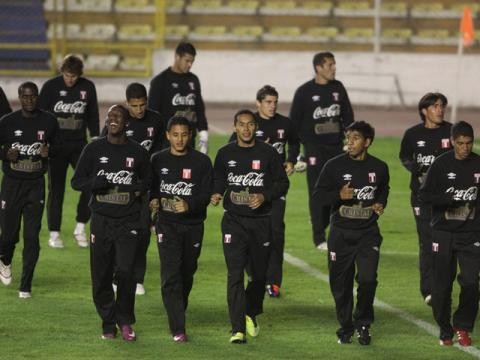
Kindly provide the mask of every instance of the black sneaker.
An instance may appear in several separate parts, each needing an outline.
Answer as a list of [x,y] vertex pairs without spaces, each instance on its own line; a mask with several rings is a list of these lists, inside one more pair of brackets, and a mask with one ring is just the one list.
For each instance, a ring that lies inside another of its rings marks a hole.
[[338,336],[337,344],[348,344],[352,343],[352,336],[347,334],[345,334]]
[[369,330],[369,328],[365,326],[363,326],[357,329],[357,335],[358,341],[360,345],[369,345],[371,342],[371,336]]

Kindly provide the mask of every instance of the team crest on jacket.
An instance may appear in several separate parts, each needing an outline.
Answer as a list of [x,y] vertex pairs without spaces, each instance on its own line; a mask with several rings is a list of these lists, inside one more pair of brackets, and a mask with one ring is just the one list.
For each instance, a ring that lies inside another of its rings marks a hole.
[[449,148],[450,146],[450,140],[448,138],[444,138],[442,139],[441,140],[442,148]]
[[182,172],[182,179],[191,179],[191,169],[188,169],[184,168]]
[[153,137],[154,135],[154,127],[149,127],[148,126],[147,131],[149,137]]
[[432,242],[432,252],[438,253],[439,251],[439,244],[434,242]]
[[479,184],[480,182],[480,173],[474,173],[474,179],[476,184]]
[[86,100],[87,98],[87,91],[80,91],[80,99],[82,100]]
[[316,165],[316,157],[309,157],[308,160],[309,165],[314,166]]
[[90,237],[91,239],[91,243],[94,244],[95,242],[95,235],[93,234],[92,233]]
[[134,158],[130,157],[127,157],[126,160],[126,167],[129,168],[133,168],[134,166]]
[[283,139],[285,135],[285,130],[283,129],[277,129],[277,135],[278,139]]
[[337,92],[333,92],[332,94],[334,101],[339,101],[339,93]]
[[38,132],[37,130],[37,140],[41,140],[39,141],[45,140],[45,132],[43,130],[39,130]]
[[375,183],[376,181],[376,173],[374,172],[369,172],[368,175],[369,179],[369,183]]
[[330,252],[330,260],[333,262],[337,261],[336,260],[336,252]]
[[188,83],[191,90],[195,90],[195,84],[192,82],[190,82]]
[[252,160],[252,169],[255,170],[260,170],[261,166],[261,161],[259,160]]
[[157,235],[158,243],[162,243],[163,241],[163,233],[158,233]]
[[228,244],[231,243],[231,234],[224,234],[224,243]]

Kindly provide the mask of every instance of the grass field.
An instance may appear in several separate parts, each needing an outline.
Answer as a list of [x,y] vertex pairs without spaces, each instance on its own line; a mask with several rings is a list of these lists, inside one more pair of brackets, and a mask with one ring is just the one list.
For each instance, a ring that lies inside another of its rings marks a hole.
[[[409,204],[408,176],[397,159],[399,139],[376,139],[370,151],[388,162],[391,176],[391,192],[388,206],[380,224],[384,239],[381,250],[377,295],[376,320],[372,328],[372,346],[362,347],[355,341],[350,345],[337,345],[335,332],[338,327],[332,297],[323,275],[327,275],[327,256],[313,247],[308,218],[305,173],[292,175],[286,215],[286,255],[289,262],[285,262],[282,295],[279,299],[265,298],[265,312],[259,319],[261,330],[259,337],[248,341],[244,346],[228,344],[230,327],[226,302],[226,269],[223,256],[220,229],[221,208],[210,208],[206,224],[203,248],[187,315],[187,330],[190,341],[185,344],[175,344],[171,339],[160,295],[158,254],[153,237],[148,256],[148,271],[146,279],[146,296],[137,297],[136,308],[138,342],[126,343],[120,339],[113,341],[102,341],[99,336],[101,332],[100,320],[95,311],[91,297],[88,250],[78,248],[71,237],[73,231],[77,194],[69,190],[64,208],[64,224],[62,232],[66,245],[65,249],[52,249],[47,246],[48,237],[45,216],[41,237],[42,250],[34,279],[31,300],[18,299],[17,291],[21,269],[21,242],[17,249],[13,264],[14,282],[8,287],[0,286],[0,359],[284,359],[466,359],[480,356],[480,350],[473,346],[468,354],[457,347],[443,348],[438,345],[437,330],[429,307],[425,306],[418,289],[417,240]],[[212,138],[212,154],[225,141],[225,137],[217,136]],[[480,344],[478,325],[473,335],[474,344]],[[456,284],[453,304],[457,303],[458,286]]]

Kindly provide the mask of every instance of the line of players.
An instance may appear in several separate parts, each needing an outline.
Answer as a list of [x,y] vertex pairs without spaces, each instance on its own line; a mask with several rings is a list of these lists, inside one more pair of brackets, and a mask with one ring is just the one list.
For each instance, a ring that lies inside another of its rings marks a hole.
[[[232,142],[218,152],[213,173],[208,158],[193,150],[195,133],[198,128],[200,150],[206,153],[208,146],[208,128],[198,79],[190,72],[196,53],[192,45],[181,43],[176,50],[174,65],[152,80],[147,102],[171,118],[165,131],[171,147],[153,156],[153,186],[141,147],[153,154],[164,146],[164,124],[161,116],[146,108],[147,96],[144,86],[134,83],[127,87],[127,109],[117,104],[109,110],[102,138],[86,147],[86,126],[93,137],[98,135],[98,111],[94,85],[82,76],[82,63],[77,57],[66,57],[61,69],[62,75],[46,83],[39,94],[42,108],[55,110],[60,129],[37,130],[37,140],[41,140],[37,154],[26,154],[36,149],[25,149],[26,160],[21,159],[22,147],[7,151],[4,163],[20,163],[8,170],[36,173],[36,183],[23,184],[14,192],[17,181],[4,181],[5,193],[20,197],[2,197],[2,211],[10,204],[17,205],[9,224],[19,224],[19,214],[23,211],[25,220],[37,217],[31,227],[33,234],[25,234],[24,269],[19,297],[30,297],[33,271],[38,255],[39,212],[43,205],[32,208],[24,200],[39,187],[49,158],[49,210],[50,247],[64,247],[59,235],[66,170],[69,163],[75,166],[85,146],[71,186],[81,192],[74,238],[81,247],[89,246],[84,229],[90,215],[83,200],[92,194],[91,259],[94,301],[103,322],[103,338],[115,338],[118,325],[125,340],[134,340],[134,293],[144,293],[145,256],[150,238],[147,190],[151,189],[151,209],[156,216],[156,232],[161,263],[162,295],[174,341],[186,342],[185,313],[203,237],[203,223],[208,202],[216,206],[222,198],[226,210],[222,223],[224,250],[228,271],[227,297],[232,327],[231,343],[246,343],[245,334],[258,335],[257,315],[261,314],[265,286],[270,297],[279,297],[283,263],[285,197],[288,187],[287,175],[291,175],[302,141],[307,161],[307,180],[314,243],[320,250],[326,250],[325,229],[331,221],[328,243],[330,282],[341,328],[336,332],[340,343],[350,343],[355,328],[361,345],[369,345],[381,237],[376,221],[386,205],[388,194],[388,166],[367,153],[375,132],[366,122],[353,122],[353,111],[343,85],[335,79],[336,64],[332,53],[318,53],[314,58],[315,78],[299,87],[295,95],[290,115],[294,122],[276,113],[278,94],[274,88],[265,85],[257,94],[257,114],[244,110],[235,115]],[[440,340],[443,345],[452,345],[455,331],[462,346],[472,343],[469,336],[478,308],[478,280],[475,302],[473,277],[461,282],[463,298],[469,304],[460,306],[450,326],[451,285],[456,272],[436,273],[434,263],[442,261],[442,270],[452,269],[453,254],[458,256],[463,280],[462,262],[470,271],[476,264],[460,259],[462,252],[432,240],[430,206],[439,206],[437,188],[419,190],[427,170],[437,156],[459,142],[464,148],[473,142],[473,129],[461,122],[453,133],[443,117],[447,102],[443,94],[426,94],[419,104],[419,113],[424,123],[406,131],[399,158],[412,175],[412,206],[416,217],[420,243],[421,292],[427,302],[432,302],[435,317],[441,328]],[[442,234],[445,243],[456,243],[456,233],[460,231],[462,244],[478,243],[477,217],[474,208],[478,185],[465,192],[449,187],[441,205],[453,213],[432,228],[454,234]],[[18,239],[18,226],[12,226],[9,247],[0,246],[3,274],[9,271],[15,243]],[[35,84],[27,83],[18,88],[23,114],[38,111],[31,108],[35,94]],[[353,282],[356,264],[357,268],[357,304],[353,314]],[[244,290],[243,273],[246,268],[249,275],[248,287]],[[471,146],[461,160],[473,158]],[[117,288],[116,298],[111,285],[114,274]],[[346,134],[346,153],[342,151],[344,130]],[[142,147],[132,146],[128,138],[136,140]],[[480,170],[472,176],[477,185]],[[63,99],[53,102],[55,92]],[[184,105],[183,109],[174,109],[171,105]],[[86,114],[88,122],[75,114]],[[58,139],[64,139],[61,152]],[[467,205],[454,202],[467,199]],[[282,159],[271,160],[272,153]],[[124,162],[117,159],[121,152]]]

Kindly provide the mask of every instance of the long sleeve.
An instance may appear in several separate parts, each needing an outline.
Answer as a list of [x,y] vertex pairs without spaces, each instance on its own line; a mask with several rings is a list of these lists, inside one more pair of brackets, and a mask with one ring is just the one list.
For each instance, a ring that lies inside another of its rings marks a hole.
[[162,88],[161,79],[162,78],[156,77],[151,81],[148,96],[148,108],[158,112],[163,116],[165,116],[165,111],[162,107],[162,104],[161,99],[165,96],[163,93]]
[[215,158],[214,167],[214,184],[213,193],[224,194],[227,188],[227,181],[226,172],[223,163],[222,154],[220,151]]
[[348,94],[342,83],[343,100],[341,104],[341,113],[343,128],[344,129],[354,122],[354,115],[352,106],[350,102]]
[[86,115],[87,126],[91,137],[95,137],[99,135],[99,113],[97,96],[95,86],[92,84],[91,97],[89,100],[88,107]]
[[209,159],[204,162],[204,174],[201,181],[200,186],[200,192],[196,195],[189,198],[185,199],[188,204],[189,208],[189,212],[199,212],[204,210],[208,206],[212,192],[213,188],[213,170],[212,165]]
[[264,189],[263,194],[266,201],[270,202],[279,198],[287,194],[289,187],[289,181],[279,157],[276,152],[272,152],[272,156],[270,164],[271,171],[272,177],[272,186]]
[[298,88],[295,93],[291,106],[289,117],[292,122],[297,134],[299,134],[301,127],[302,129],[302,124],[304,116],[304,111],[302,101],[303,97],[301,89],[302,88]]
[[198,92],[195,104],[195,111],[197,119],[197,127],[198,131],[207,130],[208,130],[208,124],[205,113],[205,107],[203,99],[201,94],[201,90],[200,83],[197,78],[197,80]]
[[39,93],[37,104],[38,108],[48,112],[53,113],[52,110],[53,107],[51,102],[53,98],[48,95],[51,91],[50,86],[50,82],[46,82],[42,87]]
[[376,202],[382,204],[384,208],[386,208],[388,196],[389,196],[389,189],[390,191],[389,183],[390,179],[388,166],[387,168],[386,166],[384,175],[382,178],[382,182],[379,184],[375,199]]
[[85,192],[90,192],[93,190],[93,186],[96,175],[92,171],[92,158],[91,160],[88,144],[83,150],[77,163],[74,174],[71,180],[71,185],[74,190]]
[[297,158],[300,152],[300,141],[297,130],[291,121],[290,120],[291,125],[289,133],[289,137],[287,142],[288,146],[288,148],[287,152],[288,152],[286,161],[290,162],[294,164],[297,162]]
[[50,141],[48,142],[49,150],[49,158],[55,158],[62,150],[63,144],[62,139],[60,134],[60,130],[57,122],[55,118],[54,125],[55,123],[54,127]]
[[313,194],[315,201],[319,201],[322,205],[334,205],[340,201],[340,190],[335,186],[335,182],[329,176],[330,172],[329,167],[327,162],[323,168],[315,184]]
[[416,163],[413,157],[414,153],[413,149],[411,148],[408,133],[405,133],[404,137],[402,138],[400,150],[399,154],[399,158],[402,164],[409,172],[414,173],[416,172]]
[[9,113],[13,111],[12,110],[10,106],[7,98],[2,88],[0,86],[0,118],[4,115]]
[[441,173],[438,168],[438,165],[434,162],[428,171],[425,181],[422,185],[420,189],[420,199],[425,202],[431,204],[435,206],[447,206],[452,204],[453,201],[452,196],[453,195],[442,192],[442,187],[439,181]]

